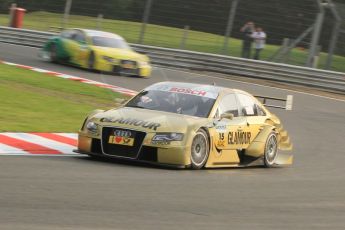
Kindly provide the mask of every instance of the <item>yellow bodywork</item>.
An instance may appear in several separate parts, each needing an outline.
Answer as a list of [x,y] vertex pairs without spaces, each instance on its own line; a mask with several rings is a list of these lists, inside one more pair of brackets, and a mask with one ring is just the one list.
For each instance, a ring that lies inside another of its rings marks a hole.
[[[91,46],[93,51],[95,55],[95,62],[94,69],[107,72],[112,72],[114,67],[115,66],[119,66],[125,68],[124,64],[119,63],[122,60],[129,60],[137,62],[137,66],[132,66],[127,69],[137,70],[138,72],[137,76],[144,77],[150,77],[152,69],[148,56],[140,54],[132,50],[127,50],[115,48],[108,48],[93,46]],[[79,65],[87,69],[89,53],[85,53],[83,57],[79,57],[78,62]],[[109,58],[113,59],[110,63]],[[104,59],[105,56],[109,60]]]
[[[91,55],[94,55],[94,63],[92,69],[95,70],[109,72],[114,72],[114,67],[129,70],[130,70],[128,75],[134,75],[142,77],[149,77],[151,74],[152,66],[151,68],[150,60],[148,56],[134,51],[131,47],[127,46],[122,48],[114,48],[94,45],[92,41],[92,36],[94,36],[115,38],[122,41],[123,43],[127,44],[123,38],[115,34],[99,31],[79,29],[73,29],[84,35],[85,39],[83,42],[71,39],[61,38],[62,43],[61,47],[62,51],[68,58],[68,62],[74,65],[89,69],[89,60]],[[130,66],[122,61],[131,61],[136,64]]]
[[[194,136],[199,129],[204,129],[208,135],[209,139],[209,154],[205,167],[209,168],[216,167],[239,167],[246,166],[262,161],[267,138],[272,132],[276,133],[278,142],[278,148],[281,150],[291,150],[292,146],[288,135],[277,117],[266,109],[263,105],[252,96],[244,91],[223,88],[220,92],[214,105],[208,117],[204,118],[166,112],[149,110],[138,108],[132,108],[124,106],[110,110],[101,112],[98,111],[88,116],[82,128],[79,133],[79,138],[78,149],[80,153],[92,154],[91,147],[92,139],[102,140],[102,127],[111,127],[124,128],[130,130],[141,131],[146,133],[142,146],[153,148],[157,150],[157,158],[153,163],[169,165],[179,167],[187,167],[191,165],[191,147]],[[240,116],[229,119],[225,118],[221,119],[216,115],[219,101],[227,94],[237,92],[249,95],[260,104],[265,112],[264,116]],[[173,132],[185,134],[183,141],[172,141],[168,144],[164,143],[157,143],[153,142],[153,136],[157,133]],[[283,165],[292,164],[292,155],[287,155],[279,154],[275,164]],[[97,131],[91,134],[84,125],[92,121],[97,125]],[[248,163],[241,162],[241,152],[245,157],[258,160]],[[241,141],[235,141],[237,138],[241,138]],[[104,118],[113,118],[108,120]]]

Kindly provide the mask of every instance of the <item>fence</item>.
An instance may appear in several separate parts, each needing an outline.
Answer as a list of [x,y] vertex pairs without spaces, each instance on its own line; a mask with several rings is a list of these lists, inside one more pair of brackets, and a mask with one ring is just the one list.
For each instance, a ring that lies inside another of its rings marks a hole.
[[[231,57],[227,56],[188,51],[135,44],[132,45],[136,51],[147,53],[151,58],[153,64],[171,67],[183,68],[193,70],[205,71],[229,74],[234,74],[258,79],[262,79],[295,85],[306,86],[334,93],[345,94],[345,73],[320,70],[310,68],[260,61]],[[0,42],[4,42],[29,46],[41,47],[47,39],[56,34],[54,33],[4,27],[0,27]]]
[[[335,20],[332,15],[331,4],[322,8],[318,7],[319,0],[301,0],[297,1],[275,0],[219,0],[215,1],[203,0],[194,1],[176,0],[101,0],[97,1],[87,0],[16,0],[19,7],[23,7],[28,10],[24,23],[24,28],[47,31],[52,27],[76,27],[98,29],[117,33],[126,38],[129,42],[162,47],[229,55],[236,57],[241,56],[241,41],[242,35],[239,30],[246,21],[251,20],[264,29],[268,35],[267,45],[262,54],[261,60],[280,62],[302,66],[314,64],[321,68],[326,68],[328,59],[325,52],[332,54],[335,50],[339,54],[345,54],[345,34],[338,32],[345,27],[337,26],[332,33]],[[345,72],[345,67],[339,63],[345,60],[345,58],[335,57],[333,64],[333,70],[340,70]],[[318,59],[317,46],[319,34],[312,31],[320,30],[321,37],[320,41],[322,53]],[[345,4],[341,4],[342,0],[323,0],[327,2],[337,4],[337,9],[345,8]],[[4,14],[0,16],[0,25],[8,25],[8,15]],[[289,38],[288,49],[279,50],[284,38]],[[9,6],[3,3],[2,10],[6,14]],[[320,12],[324,12],[323,16],[317,17]],[[342,10],[339,15],[345,15]],[[318,65],[314,60],[319,60]],[[311,27],[316,24],[319,27]]]

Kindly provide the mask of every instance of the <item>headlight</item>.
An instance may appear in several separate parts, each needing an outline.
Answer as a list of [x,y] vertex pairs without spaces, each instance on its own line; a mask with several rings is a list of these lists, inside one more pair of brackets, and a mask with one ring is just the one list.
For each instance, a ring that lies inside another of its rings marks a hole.
[[116,62],[116,59],[113,58],[108,56],[102,56],[103,59],[107,61],[112,63]]
[[153,137],[152,141],[182,141],[184,136],[184,134],[182,133],[158,133]]
[[93,133],[97,133],[98,131],[98,125],[95,123],[91,121],[90,121],[86,124],[86,128],[89,132]]

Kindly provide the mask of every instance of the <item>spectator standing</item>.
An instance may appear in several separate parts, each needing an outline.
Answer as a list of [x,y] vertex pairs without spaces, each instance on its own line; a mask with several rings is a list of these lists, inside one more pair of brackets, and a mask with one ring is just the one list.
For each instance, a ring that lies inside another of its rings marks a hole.
[[243,35],[242,50],[242,57],[245,58],[250,58],[251,49],[251,45],[253,40],[252,35],[254,31],[254,23],[250,21],[251,22],[247,22],[240,30],[241,31]]
[[255,53],[253,58],[256,60],[259,60],[260,58],[260,53],[263,49],[265,45],[266,37],[267,37],[266,34],[261,27],[257,27],[255,31],[252,35],[253,40],[254,38],[255,49]]

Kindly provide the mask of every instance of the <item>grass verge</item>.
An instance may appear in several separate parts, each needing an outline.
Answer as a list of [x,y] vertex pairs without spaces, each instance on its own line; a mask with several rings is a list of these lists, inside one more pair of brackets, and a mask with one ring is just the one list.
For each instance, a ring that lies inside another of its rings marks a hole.
[[109,90],[90,85],[72,81],[43,74],[2,64],[0,64],[0,132],[10,131],[19,132],[76,132],[80,127],[86,115],[93,110],[99,108],[110,108],[115,106],[114,99],[126,97],[120,94],[116,93]]
[[[181,43],[184,31],[182,29],[170,27],[148,24],[145,35],[144,44],[172,48],[181,48]],[[190,30],[184,48],[188,50],[211,53],[222,54],[224,37],[219,35]],[[132,43],[137,43],[139,38],[141,23],[126,21],[103,19],[99,29],[119,34]],[[61,27],[62,14],[50,13],[41,11],[39,12],[32,12],[25,15],[24,22],[24,28],[47,31],[54,27]],[[81,16],[75,15],[70,15],[67,27],[97,29],[97,22],[96,17]],[[289,58],[284,62],[290,64],[304,66],[306,62],[308,54],[308,50],[303,50],[296,48],[291,51]],[[229,55],[239,57],[241,52],[241,40],[232,38],[231,39],[227,48]],[[337,71],[345,72],[345,57],[335,55],[333,61],[332,70]],[[279,48],[279,46],[268,44],[262,52],[262,60],[269,60]],[[319,68],[324,68],[327,56],[327,53],[321,53],[319,63]],[[0,15],[0,25],[8,25],[8,15]]]

